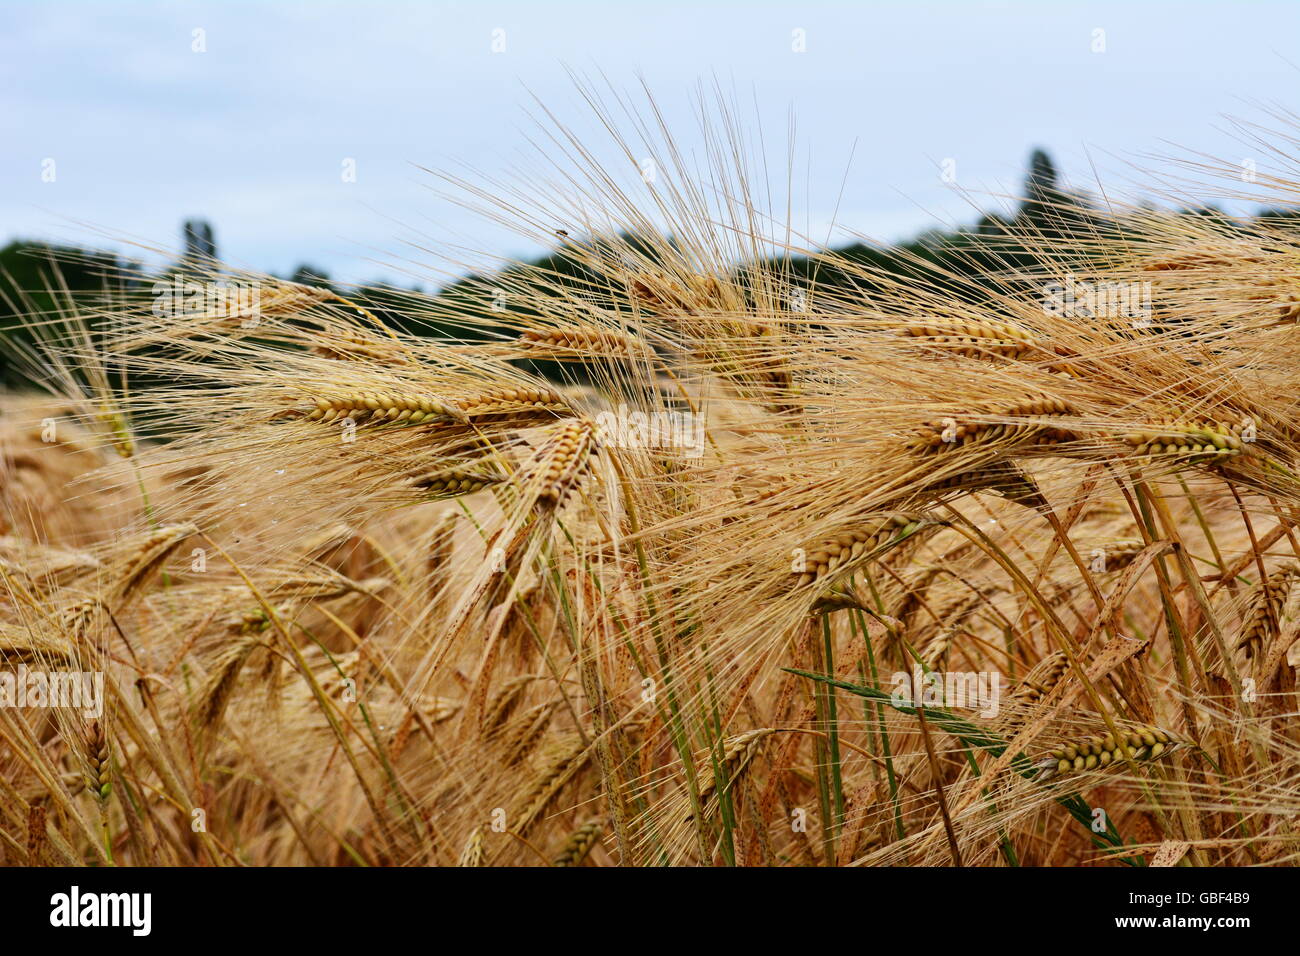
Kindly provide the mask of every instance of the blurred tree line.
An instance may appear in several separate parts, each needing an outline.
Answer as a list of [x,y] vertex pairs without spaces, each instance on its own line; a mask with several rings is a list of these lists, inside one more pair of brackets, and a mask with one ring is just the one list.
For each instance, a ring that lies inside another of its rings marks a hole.
[[[883,275],[944,288],[952,295],[977,298],[980,288],[1002,281],[997,277],[1032,268],[1038,263],[1017,237],[1028,234],[1048,239],[1091,235],[1102,239],[1119,225],[1093,207],[1085,196],[1063,189],[1050,156],[1036,149],[1030,156],[1021,202],[1013,215],[985,214],[972,229],[927,232],[909,241],[890,245],[858,243],[834,249],[837,256]],[[9,360],[14,349],[30,347],[34,336],[28,326],[46,316],[57,317],[71,294],[83,303],[125,292],[147,293],[156,281],[218,259],[218,249],[213,226],[201,220],[188,220],[183,227],[184,250],[173,265],[157,274],[146,273],[141,265],[106,252],[15,239],[0,250],[0,330],[7,341],[0,348],[0,386],[13,387],[23,383],[23,365]],[[488,329],[416,314],[406,306],[409,291],[382,282],[338,291],[398,329],[418,334],[486,338]],[[792,283],[872,292],[860,276],[809,258],[791,257],[769,263],[784,271]],[[484,295],[502,280],[498,275],[468,275],[437,291],[440,316],[482,316]],[[598,281],[579,261],[561,250],[525,264],[506,268],[505,275],[531,270],[545,274],[551,284],[581,284]],[[306,263],[284,278],[307,285],[332,289],[328,273]],[[1273,210],[1260,213],[1271,218],[1300,218],[1300,210]],[[510,314],[518,315],[519,296],[511,296]],[[1213,209],[1185,212],[1189,215],[1216,215]],[[652,259],[649,244],[639,249]]]

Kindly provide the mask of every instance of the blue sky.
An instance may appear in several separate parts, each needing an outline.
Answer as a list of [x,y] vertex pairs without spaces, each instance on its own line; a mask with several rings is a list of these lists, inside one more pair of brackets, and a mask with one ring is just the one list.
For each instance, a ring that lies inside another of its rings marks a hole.
[[[1293,106],[1300,75],[1300,4],[1253,2],[774,2],[387,2],[9,2],[0,2],[0,242],[19,236],[113,247],[103,232],[173,249],[184,217],[212,221],[222,256],[239,265],[284,273],[307,261],[348,282],[388,276],[409,283],[402,261],[416,259],[424,285],[459,269],[448,242],[498,256],[535,254],[539,247],[441,197],[423,167],[470,170],[507,179],[538,166],[528,145],[534,96],[595,144],[598,156],[618,164],[573,87],[566,66],[632,92],[644,76],[686,151],[700,145],[691,100],[699,83],[717,81],[752,107],[776,162],[784,163],[789,115],[796,117],[796,218],[822,236],[834,217],[857,232],[888,240],[973,217],[972,199],[941,180],[944,159],[954,159],[959,189],[976,194],[1016,191],[1031,147],[1047,147],[1072,183],[1088,187],[1096,165],[1106,181],[1122,185],[1150,155],[1202,151],[1235,163],[1258,153],[1224,117],[1267,121],[1266,108]],[[354,183],[340,174],[346,159],[356,160]]]

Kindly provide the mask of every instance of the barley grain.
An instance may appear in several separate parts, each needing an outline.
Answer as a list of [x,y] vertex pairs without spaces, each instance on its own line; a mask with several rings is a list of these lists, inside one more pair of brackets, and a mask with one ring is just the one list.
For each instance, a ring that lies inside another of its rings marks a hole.
[[583,824],[568,837],[559,853],[554,857],[552,865],[556,867],[577,867],[585,860],[599,840],[604,828],[601,822],[593,820]]
[[[1044,781],[1075,773],[1104,769],[1112,765],[1123,765],[1125,761],[1124,750],[1111,733],[1105,735],[1079,739],[1052,750],[1037,765],[1039,769],[1036,779]],[[1184,745],[1169,732],[1156,727],[1134,727],[1123,730],[1124,738],[1132,758],[1137,761],[1156,760]]]

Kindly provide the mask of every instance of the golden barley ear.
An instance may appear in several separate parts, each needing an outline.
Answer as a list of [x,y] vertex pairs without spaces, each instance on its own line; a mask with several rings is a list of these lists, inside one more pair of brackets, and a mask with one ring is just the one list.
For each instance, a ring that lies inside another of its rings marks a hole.
[[1055,651],[1045,656],[1027,672],[1013,691],[1014,696],[1029,704],[1034,704],[1046,697],[1060,682],[1068,670],[1069,664],[1067,655],[1061,651]]
[[1293,564],[1288,564],[1273,571],[1266,580],[1256,585],[1252,592],[1249,605],[1242,619],[1242,627],[1235,646],[1243,651],[1247,658],[1255,657],[1279,632],[1283,617],[1283,612],[1289,600],[1294,583],[1300,576],[1300,568]]
[[91,720],[84,727],[84,748],[86,767],[86,786],[101,806],[107,803],[111,792],[111,755],[109,741],[100,720]]
[[988,492],[1000,495],[1007,500],[1039,512],[1050,511],[1050,505],[1034,481],[1012,462],[1003,462],[989,466],[974,468],[925,484],[921,495],[929,499],[944,492],[954,491],[963,493]]
[[[707,758],[699,763],[696,778],[700,781],[698,797],[705,817],[711,817],[717,812],[721,796],[730,793],[749,769],[769,736],[777,731],[773,728],[760,728],[731,736],[723,741],[721,758],[717,760]],[[690,819],[695,818],[692,812]]]
[[350,394],[340,394],[316,397],[311,408],[301,413],[305,420],[327,424],[348,419],[359,425],[413,425],[442,422],[464,423],[467,419],[455,404],[428,394],[400,394],[378,391],[363,391]]
[[550,419],[574,414],[568,402],[556,389],[548,387],[521,386],[492,388],[458,400],[455,407],[465,420],[473,422],[491,421],[500,422],[516,422],[531,419]]
[[522,835],[526,834],[552,806],[566,786],[591,760],[591,751],[578,734],[574,733],[556,739],[545,754],[542,768],[515,800],[511,819],[516,822],[516,831]]
[[544,738],[551,724],[553,717],[559,706],[557,702],[552,701],[536,705],[509,722],[500,732],[499,738],[502,754],[502,763],[506,766],[515,766],[525,760],[539,745]]
[[599,841],[604,830],[604,824],[597,820],[593,820],[583,824],[567,837],[562,847],[552,860],[552,867],[576,867],[582,864]]
[[1037,781],[1044,782],[1064,776],[1125,764],[1125,746],[1129,756],[1136,761],[1152,761],[1167,755],[1184,746],[1183,742],[1170,732],[1157,727],[1138,727],[1124,730],[1122,745],[1112,733],[1073,740],[1052,750],[1038,762]]
[[493,467],[475,463],[458,463],[415,474],[408,479],[408,484],[419,492],[421,496],[432,500],[452,498],[474,493],[506,481],[508,476],[503,472]]
[[580,418],[559,423],[539,451],[538,458],[539,463],[536,479],[541,485],[536,498],[540,506],[553,509],[561,506],[592,471],[592,461],[598,449],[595,423],[591,419]]
[[979,417],[968,416],[930,421],[921,426],[908,446],[914,453],[927,456],[949,454],[972,445],[1002,441],[1010,443],[1049,446],[1074,440],[1076,435],[1053,420],[1059,417],[1076,415],[1076,410],[1065,400],[1039,395],[1032,395],[992,410]]
[[515,711],[532,682],[540,675],[524,674],[513,678],[504,683],[493,696],[483,713],[480,724],[480,732],[485,739],[491,739],[497,736]]
[[245,634],[237,640],[224,647],[214,664],[212,672],[200,691],[194,709],[198,729],[203,732],[210,732],[220,724],[238,683],[240,674],[253,652],[266,644],[266,637],[258,629]]
[[153,578],[187,538],[198,533],[197,527],[189,522],[163,526],[125,538],[114,547],[104,561],[104,571],[94,573],[107,579],[102,591],[105,600],[114,610],[132,601],[145,591]]
[[626,358],[647,353],[647,347],[634,336],[620,331],[567,325],[552,329],[524,331],[515,341],[515,351],[522,356],[561,361],[584,360],[594,358]]
[[851,609],[861,610],[876,616],[875,608],[871,604],[867,603],[851,588],[845,585],[832,585],[815,599],[810,609],[810,614],[815,616],[840,610]]
[[476,827],[471,832],[466,840],[457,863],[457,867],[482,867],[486,865],[486,858],[482,838],[482,827]]
[[804,586],[824,579],[835,572],[843,572],[864,562],[880,556],[888,550],[925,528],[941,526],[942,522],[925,515],[890,513],[867,520],[859,527],[809,549],[805,557],[803,570],[794,572],[797,586]]
[[69,663],[74,657],[74,647],[65,637],[39,630],[39,622],[33,621],[26,625],[0,624],[0,662],[8,665],[48,663],[63,665]]

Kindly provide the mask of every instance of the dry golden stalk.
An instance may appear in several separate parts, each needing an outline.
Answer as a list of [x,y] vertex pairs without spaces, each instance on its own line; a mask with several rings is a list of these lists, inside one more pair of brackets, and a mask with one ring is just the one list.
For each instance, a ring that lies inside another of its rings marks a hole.
[[[1074,741],[1053,750],[1037,764],[1039,771],[1036,780],[1045,781],[1064,775],[1098,769],[1125,762],[1123,750],[1111,733],[1101,736],[1095,736]],[[1124,740],[1133,759],[1138,761],[1153,760],[1170,753],[1184,744],[1169,732],[1156,727],[1137,727],[1124,730]]]
[[[776,732],[774,728],[759,728],[726,738],[723,743],[721,762],[715,767],[716,755],[711,754],[697,766],[697,778],[699,782],[699,801],[706,817],[716,812],[721,795],[729,792],[735,784],[750,766],[765,742],[767,737]],[[723,780],[722,788],[717,785],[719,777]]]
[[595,423],[586,417],[560,423],[540,451],[541,472],[540,477],[542,487],[538,494],[538,502],[544,506],[559,507],[591,470],[593,458],[598,449]]
[[1288,564],[1274,571],[1267,580],[1256,586],[1248,609],[1243,617],[1243,623],[1236,647],[1244,650],[1247,659],[1256,655],[1280,629],[1283,613],[1293,584],[1300,573],[1300,566]]
[[305,414],[307,420],[328,423],[349,418],[357,424],[368,423],[417,424],[428,422],[453,421],[464,423],[465,416],[456,405],[429,395],[400,395],[383,392],[362,392],[351,394],[315,398],[315,407]]
[[87,768],[86,773],[86,785],[99,803],[105,804],[111,792],[111,775],[109,743],[100,721],[92,720],[85,726],[85,742]]
[[572,410],[566,400],[558,392],[549,388],[520,386],[495,388],[458,400],[455,406],[461,415],[470,420],[486,416],[544,414],[571,414]]
[[1072,414],[1072,409],[1065,401],[1044,397],[1026,399],[989,413],[989,417],[1013,419],[1012,421],[972,421],[960,422],[954,417],[926,423],[909,445],[912,449],[922,454],[938,454],[977,442],[989,442],[1004,438],[1032,440],[1037,444],[1053,444],[1073,440],[1074,434],[1051,424],[1051,417]]
[[468,837],[458,860],[458,867],[484,867],[486,860],[482,840],[481,828],[475,828]]
[[28,829],[26,861],[28,866],[39,866],[46,839],[46,807],[40,803],[34,803],[29,807],[27,824]]
[[1092,556],[1101,561],[1095,562],[1101,566],[1092,568],[1093,571],[1106,572],[1118,571],[1127,567],[1146,545],[1143,541],[1135,539],[1122,539],[1101,544],[1091,552]]
[[923,527],[938,523],[922,516],[892,513],[871,519],[860,528],[824,542],[803,556],[803,571],[791,572],[799,575],[797,584],[801,586],[814,582],[855,562],[876,556],[889,546],[911,535]]
[[507,477],[499,471],[478,464],[466,463],[443,468],[409,478],[409,484],[431,498],[449,498],[473,493],[505,481]]
[[554,857],[552,865],[556,867],[575,867],[581,865],[599,840],[604,828],[600,821],[593,820],[583,824],[568,837],[560,852]]

